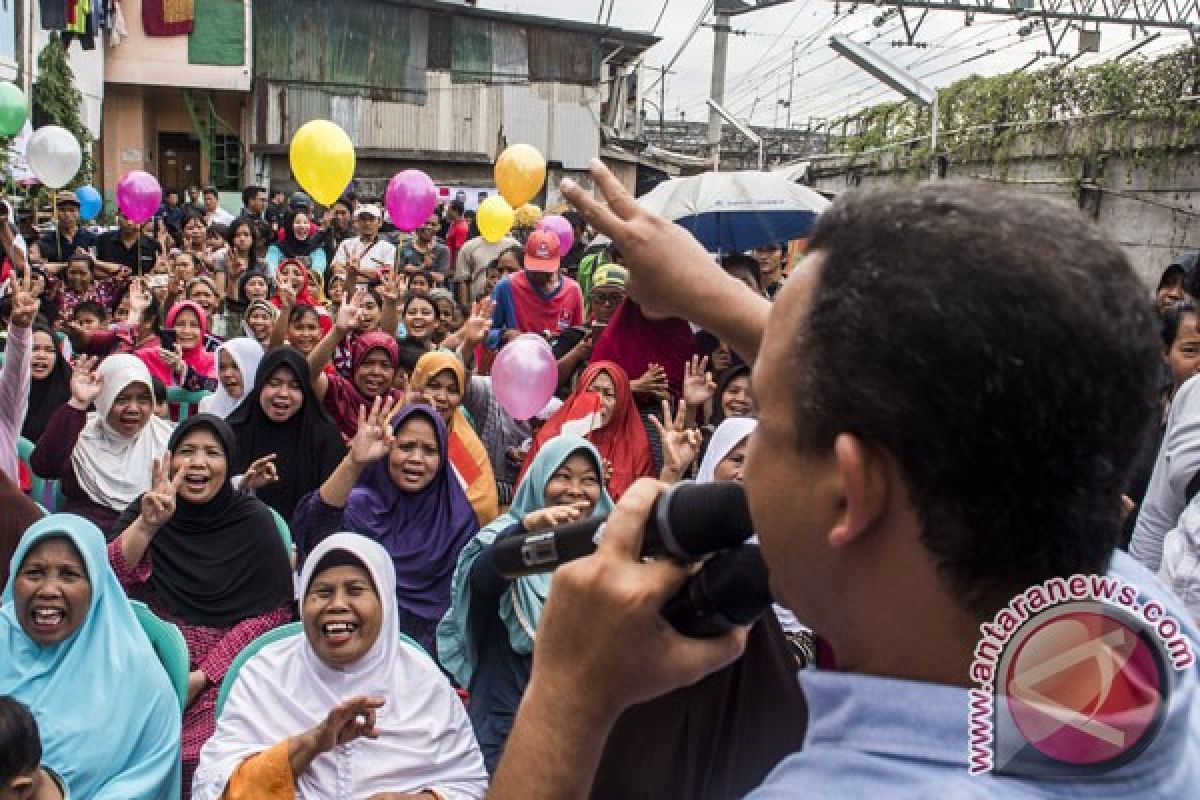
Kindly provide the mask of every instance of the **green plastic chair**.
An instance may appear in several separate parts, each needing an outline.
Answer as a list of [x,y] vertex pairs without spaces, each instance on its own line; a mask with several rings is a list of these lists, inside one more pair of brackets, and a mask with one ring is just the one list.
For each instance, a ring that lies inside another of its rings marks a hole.
[[237,656],[227,670],[219,690],[216,705],[216,714],[219,718],[240,669],[255,655],[264,647],[274,642],[296,635],[303,635],[303,626],[301,622],[292,622],[266,632],[249,643]]
[[287,521],[274,508],[270,508],[271,512],[274,517],[278,533],[285,547],[285,549],[290,558],[294,551],[294,542]]
[[165,670],[177,695],[181,711],[186,708],[190,668],[189,655],[186,642],[180,630],[173,624],[158,617],[142,602],[130,599],[129,603]]
[[182,422],[190,416],[201,401],[212,393],[204,390],[188,391],[180,387],[168,387],[167,392],[167,401],[173,417],[178,422]]
[[59,481],[48,481],[38,476],[33,470],[30,464],[31,455],[36,445],[25,437],[20,437],[17,446],[17,453],[19,458],[29,469],[31,480],[31,486],[30,497],[36,502],[51,513],[57,512],[65,507],[65,499]]
[[[248,644],[238,655],[227,670],[220,687],[216,704],[216,715],[219,720],[229,694],[236,680],[237,675],[241,668],[263,648],[268,645],[295,635],[303,635],[303,624],[299,622],[292,622],[271,630],[261,635]],[[432,660],[432,656],[418,643],[406,634],[400,633],[401,640]]]

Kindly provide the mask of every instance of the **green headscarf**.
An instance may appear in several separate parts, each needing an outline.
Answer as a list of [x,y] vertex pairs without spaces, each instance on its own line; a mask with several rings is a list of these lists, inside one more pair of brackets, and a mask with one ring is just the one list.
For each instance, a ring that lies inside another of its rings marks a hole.
[[[500,534],[522,521],[527,514],[546,508],[545,489],[555,472],[574,454],[584,452],[592,459],[603,483],[604,470],[602,458],[593,445],[581,437],[563,434],[548,440],[535,457],[517,491],[510,509],[481,530],[461,551],[453,579],[451,594],[452,604],[437,628],[437,651],[443,667],[451,673],[462,687],[468,687],[476,667],[476,643],[470,640],[470,573],[476,559],[483,550],[494,542]],[[500,598],[499,615],[508,631],[511,646],[516,653],[525,655],[533,652],[533,636],[550,588],[552,573],[541,573],[516,579]],[[609,513],[614,505],[604,486],[592,515]]]

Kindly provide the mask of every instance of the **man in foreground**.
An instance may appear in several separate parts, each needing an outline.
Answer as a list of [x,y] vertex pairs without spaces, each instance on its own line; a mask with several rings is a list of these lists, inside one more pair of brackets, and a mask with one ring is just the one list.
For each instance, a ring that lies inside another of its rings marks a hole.
[[[975,777],[968,773],[968,723],[981,627],[1030,585],[1077,574],[1115,574],[1166,610],[1194,648],[1197,632],[1155,578],[1115,549],[1124,471],[1153,412],[1157,353],[1151,307],[1120,249],[1074,210],[1028,196],[971,185],[941,184],[839,198],[813,231],[810,254],[773,305],[721,271],[685,231],[641,209],[606,170],[592,166],[607,208],[564,181],[563,194],[626,254],[629,293],[649,314],[683,317],[724,339],[754,367],[755,394],[761,409],[745,469],[745,486],[775,595],[829,646],[821,667],[799,674],[811,713],[804,749],[779,764],[752,797],[944,797],[1189,796],[1200,783],[1200,716],[1195,711],[1196,667],[1167,671],[1156,727],[1129,741],[1146,743],[1101,766],[1033,758],[1037,767]],[[584,797],[609,730],[622,709],[698,679],[739,656],[745,631],[705,640],[679,636],[657,612],[687,578],[688,570],[668,562],[639,560],[642,531],[661,486],[642,480],[629,490],[609,519],[597,554],[558,568],[537,635],[533,675],[491,792],[497,800]],[[1054,703],[1085,708],[1128,668],[1104,640],[1093,658],[1057,677]],[[1083,716],[1082,730],[1126,724],[1130,717]]]

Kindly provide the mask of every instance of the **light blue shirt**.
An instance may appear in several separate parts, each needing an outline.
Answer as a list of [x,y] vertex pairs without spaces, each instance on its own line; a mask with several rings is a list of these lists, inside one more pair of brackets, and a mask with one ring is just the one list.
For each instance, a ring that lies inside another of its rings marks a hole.
[[[1170,799],[1200,798],[1200,705],[1197,701],[1198,666],[1194,665],[1182,672],[1173,672],[1174,683],[1167,719],[1148,749],[1128,764],[1106,774],[1087,777],[1028,779],[988,774],[976,777],[968,774],[969,696],[966,688],[811,668],[799,674],[810,711],[804,749],[784,759],[749,797],[753,800],[778,800],[798,798],[846,798],[850,800],[945,798],[951,800],[1006,798]],[[1181,624],[1196,653],[1200,636],[1184,610],[1159,581],[1125,553],[1116,553],[1109,573],[1139,587],[1144,595],[1160,601]]]

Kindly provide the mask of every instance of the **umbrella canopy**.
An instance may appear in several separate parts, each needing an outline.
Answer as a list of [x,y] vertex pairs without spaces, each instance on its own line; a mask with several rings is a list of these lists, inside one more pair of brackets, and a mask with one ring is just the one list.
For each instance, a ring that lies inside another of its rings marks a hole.
[[829,205],[829,201],[810,188],[794,183],[775,173],[751,171],[712,172],[665,181],[638,199],[639,205],[677,223],[688,230],[710,251],[724,253],[749,250],[773,242],[784,242],[807,235],[819,214]]

